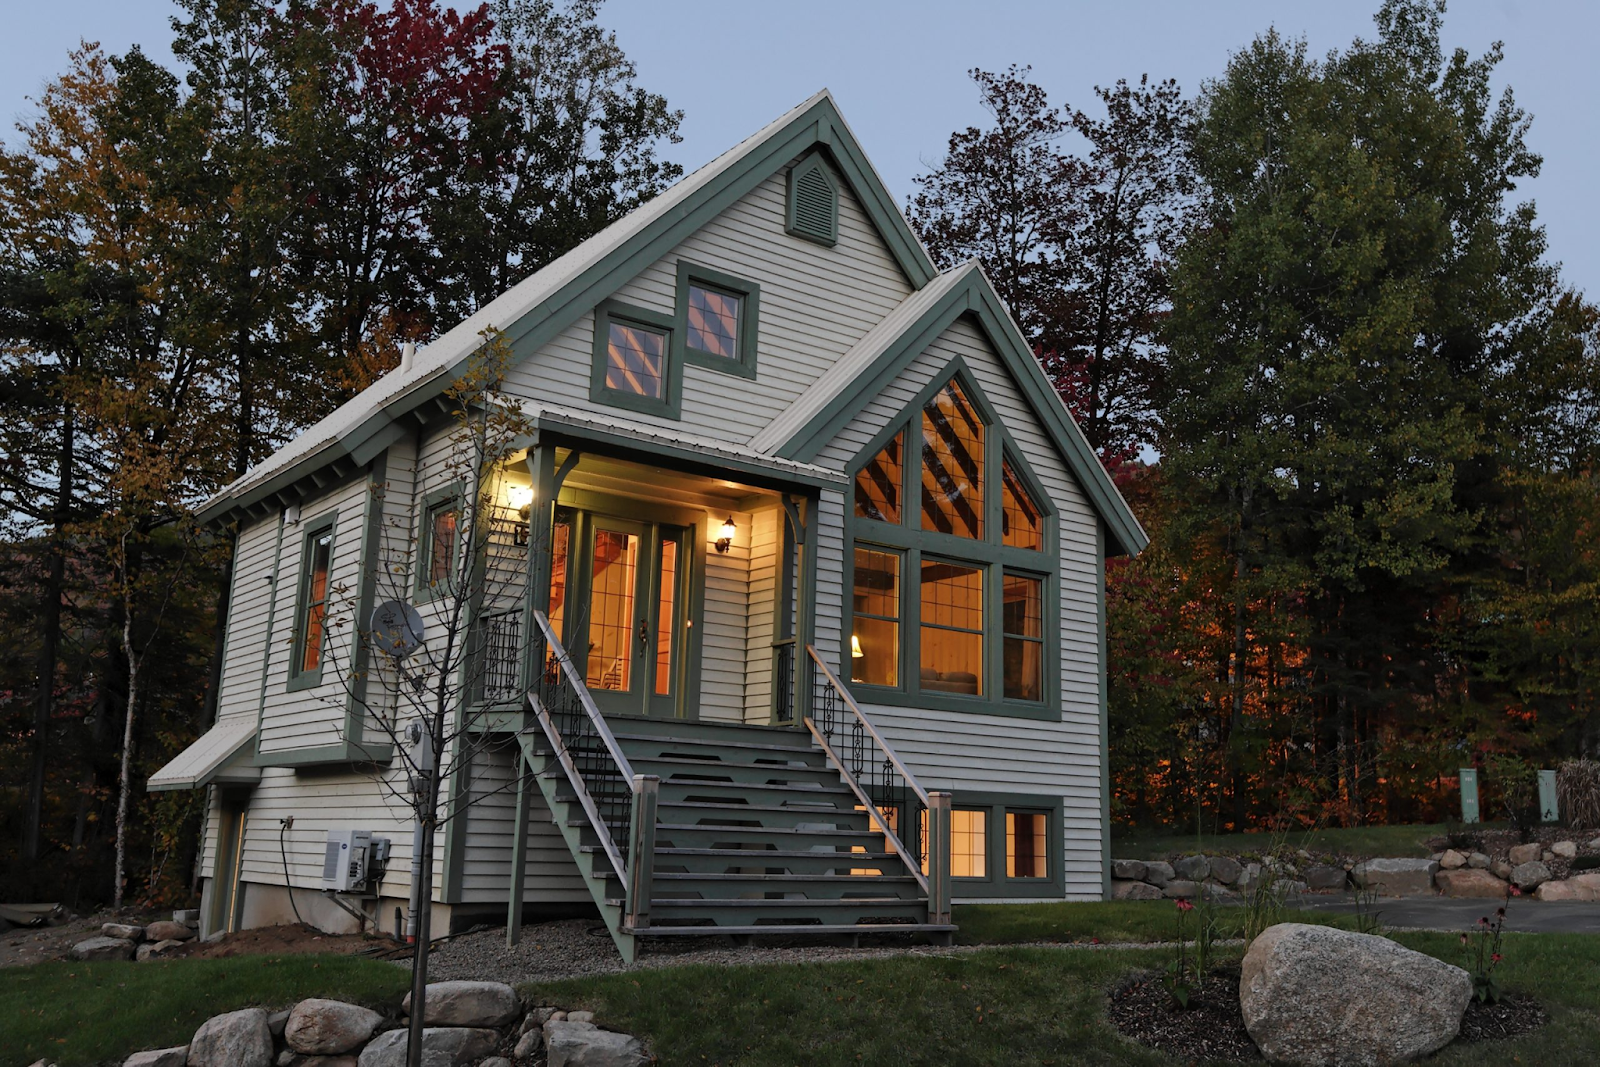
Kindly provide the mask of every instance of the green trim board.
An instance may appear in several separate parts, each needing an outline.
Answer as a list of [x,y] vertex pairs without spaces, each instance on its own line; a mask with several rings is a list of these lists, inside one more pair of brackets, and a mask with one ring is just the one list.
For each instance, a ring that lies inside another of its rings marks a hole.
[[[298,566],[294,616],[292,626],[291,656],[285,688],[286,692],[304,691],[320,685],[330,629],[326,623],[326,606],[332,589],[334,552],[337,546],[338,507],[311,520],[302,521],[301,548]],[[302,670],[306,651],[304,626],[309,600],[312,569],[317,540],[324,536],[328,538],[328,559],[327,586],[324,591],[324,624],[321,629],[317,666],[311,670]]]
[[[1111,900],[1111,790],[1109,760],[1108,661],[1107,609],[1106,600],[1106,571],[1103,563],[1096,568],[1096,603],[1098,636],[1097,645],[1099,663],[1097,667],[1099,745],[1100,752],[1101,804],[1102,899]],[[1105,560],[1103,551],[1106,534],[1104,523],[1096,523],[1097,560]]]
[[[675,419],[680,417],[682,393],[682,368],[681,347],[674,318],[648,309],[608,299],[595,307],[589,397],[592,403]],[[662,372],[660,380],[661,397],[653,397],[612,387],[607,384],[610,359],[610,331],[613,324],[662,334]]]
[[[757,378],[760,290],[758,283],[680,259],[677,268],[673,345],[676,358],[684,365],[691,365],[750,379]],[[702,351],[689,344],[689,300],[691,286],[697,286],[735,298],[740,306],[734,357]]]
[[344,737],[347,741],[360,743],[365,731],[365,711],[368,688],[369,643],[364,636],[375,606],[377,578],[377,569],[380,565],[382,524],[387,494],[387,451],[372,462],[368,475],[368,491],[363,518],[363,536],[358,563],[358,589],[355,624],[352,628],[351,677],[347,692]]
[[821,150],[812,150],[791,167],[787,176],[785,223],[785,233],[828,247],[834,246],[838,239],[838,189]]
[[726,478],[736,475],[750,487],[780,491],[797,489],[837,488],[845,483],[843,478],[819,473],[786,470],[751,459],[704,452],[689,444],[676,444],[657,438],[635,437],[623,430],[610,430],[590,424],[577,424],[547,410],[536,415],[542,439],[568,447],[586,447],[608,458],[668,466],[680,473]]
[[[1065,898],[1065,841],[1064,802],[1061,796],[957,789],[952,794],[951,811],[985,811],[985,877],[951,877],[952,898],[1011,899]],[[1046,878],[1014,878],[1007,875],[1006,812],[1044,814],[1047,820],[1046,847]],[[900,811],[900,825],[904,825],[905,813]]]
[[[939,274],[830,97],[825,91],[798,109],[672,208],[645,223],[632,236],[579,270],[505,327],[519,358],[528,357],[650,265],[664,257],[689,236],[807,151],[822,144],[913,287],[921,288]],[[311,475],[331,465],[363,466],[406,432],[405,418],[440,402],[443,392],[462,375],[473,344],[451,365],[407,387],[350,428],[268,478],[236,493],[227,489],[203,504],[196,516],[205,524],[221,522],[239,512],[252,512],[276,499],[293,500]]]
[[276,611],[280,590],[282,544],[286,521],[280,512],[276,533],[272,572],[269,579],[270,587],[266,625],[263,638],[263,650],[257,712],[257,727],[252,751],[259,753],[261,736],[269,685],[270,667]]
[[[1039,483],[962,358],[949,361],[847,465],[853,489],[845,498],[839,662],[845,671],[850,663],[856,545],[893,551],[899,556],[899,685],[892,687],[850,681],[852,693],[862,702],[973,714],[994,714],[1048,721],[1059,721],[1060,586],[1059,518],[1051,498],[1040,491]],[[956,381],[985,424],[983,540],[921,529],[921,509],[912,505],[921,484],[921,470],[909,458],[921,452],[911,444],[920,437],[923,406],[950,382]],[[984,573],[983,669],[985,694],[970,696],[922,689],[920,671],[920,572],[925,557],[979,567]],[[1040,697],[1036,702],[1003,697],[1003,578],[1010,573],[1042,582],[1042,653]],[[854,477],[898,434],[904,434],[900,523],[890,523],[856,516],[853,497]],[[1001,544],[1001,470],[1005,459],[1034,495],[1043,523],[1041,550]]]
[[948,326],[964,315],[970,316],[989,340],[1009,374],[1108,529],[1117,551],[1131,556],[1142,550],[1149,539],[1052,387],[992,286],[976,266],[967,266],[965,277],[905,330],[845,389],[775,451],[781,457],[810,463],[868,403],[883,392]]

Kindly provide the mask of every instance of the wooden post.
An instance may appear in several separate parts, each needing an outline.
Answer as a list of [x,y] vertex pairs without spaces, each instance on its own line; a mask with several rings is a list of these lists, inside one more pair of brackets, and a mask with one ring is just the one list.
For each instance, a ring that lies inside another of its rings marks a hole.
[[554,446],[537,443],[529,449],[526,461],[533,490],[528,529],[528,573],[526,585],[527,594],[523,619],[522,684],[525,690],[534,686],[544,665],[532,662],[536,657],[530,653],[543,648],[543,642],[531,614],[532,609],[545,610],[549,603],[551,575],[551,542],[555,504],[555,487],[556,467]]
[[635,774],[632,780],[632,805],[626,874],[627,878],[624,927],[633,930],[647,929],[650,923],[650,903],[653,879],[653,866],[660,781],[659,776]]
[[520,938],[523,912],[527,837],[529,814],[529,784],[533,771],[520,744],[514,751],[519,772],[516,791],[516,810],[514,815],[510,883],[507,907],[506,942],[508,947],[515,946]]
[[948,791],[929,791],[927,856],[928,860],[928,923],[938,925],[948,925],[951,920],[951,813],[952,793]]

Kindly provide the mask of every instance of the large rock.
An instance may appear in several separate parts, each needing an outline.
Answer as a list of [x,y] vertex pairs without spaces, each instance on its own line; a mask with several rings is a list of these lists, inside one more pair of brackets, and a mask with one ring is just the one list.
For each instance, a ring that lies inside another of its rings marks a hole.
[[1112,897],[1116,900],[1146,900],[1161,899],[1163,895],[1162,889],[1142,881],[1128,881],[1112,880]]
[[1147,862],[1144,880],[1158,887],[1165,887],[1175,876],[1175,871],[1171,864],[1164,861]]
[[1180,858],[1173,866],[1177,877],[1196,882],[1204,881],[1210,875],[1210,862],[1205,855],[1194,855]]
[[[422,1067],[463,1067],[491,1053],[499,1044],[499,1034],[492,1029],[457,1027],[431,1027],[423,1029]],[[408,1029],[396,1029],[380,1034],[363,1049],[358,1060],[359,1067],[403,1067],[406,1061]]]
[[1600,901],[1600,871],[1574,875],[1564,880],[1556,881],[1547,881],[1540,885],[1533,894],[1536,899],[1547,901]]
[[1436,884],[1443,896],[1457,898],[1502,898],[1507,895],[1508,885],[1488,870],[1468,868],[1452,870],[1441,870],[1435,877]]
[[1468,856],[1454,849],[1448,849],[1440,855],[1439,860],[1440,867],[1445,870],[1456,870],[1468,865]]
[[1569,859],[1573,858],[1577,855],[1578,847],[1576,843],[1571,841],[1560,841],[1551,845],[1550,851],[1557,857]]
[[1111,865],[1111,877],[1115,879],[1141,881],[1145,879],[1148,868],[1146,862],[1135,860],[1112,860]]
[[630,1035],[602,1030],[587,1021],[550,1021],[544,1028],[548,1067],[644,1067],[651,1062],[640,1041]]
[[518,1061],[530,1061],[543,1049],[543,1036],[542,1027],[529,1030],[521,1034],[513,1050],[513,1058]]
[[1253,941],[1242,963],[1240,993],[1243,1018],[1250,1035],[1268,1059],[1309,1067],[1404,1063],[1438,1050],[1456,1036],[1473,987],[1466,971],[1380,937],[1303,924],[1287,923],[1271,927]]
[[274,1054],[273,1041],[264,1008],[248,1008],[212,1017],[202,1024],[190,1040],[187,1067],[272,1067]]
[[1473,868],[1486,869],[1491,866],[1491,858],[1485,853],[1475,851],[1469,854],[1468,861],[1469,866]]
[[170,939],[158,942],[147,942],[137,946],[136,959],[141,962],[151,958],[170,954],[175,949],[181,946],[183,942],[178,940]]
[[123,1067],[185,1067],[187,1059],[188,1046],[178,1046],[164,1049],[136,1052],[124,1061]]
[[1238,881],[1243,869],[1238,861],[1229,857],[1211,857],[1209,861],[1210,865],[1210,877],[1217,882],[1229,886],[1233,885]]
[[1197,898],[1201,893],[1200,882],[1184,879],[1173,879],[1162,890],[1163,895],[1168,898],[1177,899],[1190,899]]
[[136,945],[132,940],[105,936],[97,936],[75,943],[69,951],[70,956],[73,960],[84,961],[111,960],[129,960],[135,955]]
[[[424,1022],[429,1026],[452,1027],[498,1027],[509,1023],[522,1014],[521,1003],[514,989],[505,983],[482,981],[449,981],[428,984],[425,995]],[[411,999],[408,993],[402,1006],[409,1015],[411,1009]]]
[[1509,861],[1514,867],[1522,864],[1539,860],[1543,851],[1543,846],[1538,842],[1513,846],[1509,849]]
[[1513,865],[1504,860],[1493,860],[1489,868],[1495,876],[1505,881],[1509,881],[1514,870]]
[[195,931],[189,928],[186,924],[173,921],[159,921],[149,924],[145,929],[145,937],[152,942],[168,940],[187,940],[195,937]]
[[1262,864],[1253,861],[1244,865],[1243,869],[1236,883],[1237,888],[1243,893],[1248,894],[1255,890],[1261,880]]
[[137,925],[108,922],[101,926],[101,935],[105,937],[129,940],[137,942],[145,938],[145,929]]
[[1308,866],[1304,872],[1304,880],[1309,889],[1321,891],[1333,891],[1342,890],[1347,886],[1348,874],[1341,866]]
[[1402,896],[1425,895],[1433,891],[1433,876],[1439,865],[1436,861],[1408,858],[1381,858],[1367,860],[1356,865],[1350,874],[1357,886],[1388,896]]
[[1522,863],[1515,867],[1510,880],[1524,891],[1532,891],[1552,878],[1552,873],[1547,865],[1543,861],[1535,860]]
[[367,1008],[339,1001],[313,998],[301,1001],[292,1010],[284,1030],[285,1043],[295,1051],[308,1054],[335,1055],[355,1050],[369,1039],[383,1020],[380,1014]]

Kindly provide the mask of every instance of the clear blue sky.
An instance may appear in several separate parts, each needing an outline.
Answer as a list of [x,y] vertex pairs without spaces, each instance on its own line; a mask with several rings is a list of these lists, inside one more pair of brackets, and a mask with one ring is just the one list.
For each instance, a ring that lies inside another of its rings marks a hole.
[[[896,197],[903,202],[923,164],[938,158],[951,131],[983,119],[966,70],[1026,63],[1055,102],[1087,106],[1094,86],[1141,74],[1177,78],[1187,91],[1222,70],[1228,55],[1272,24],[1285,34],[1305,37],[1318,54],[1370,32],[1378,0],[1298,3],[1239,0],[1160,0],[952,3],[939,0],[823,0],[781,5],[768,0],[608,0],[601,15],[638,66],[642,83],[685,111],[684,141],[671,154],[689,169],[703,163],[823,86],[830,88]],[[1600,217],[1592,188],[1600,154],[1600,70],[1592,55],[1600,34],[1600,5],[1588,0],[1454,0],[1446,18],[1446,45],[1480,52],[1496,39],[1506,43],[1500,78],[1535,117],[1530,144],[1545,157],[1544,173],[1520,192],[1536,201],[1548,231],[1552,257],[1564,263],[1567,281],[1600,298]],[[79,39],[97,40],[116,52],[139,42],[151,55],[168,60],[170,0],[4,0],[7,31],[0,39],[0,116],[5,134]]]

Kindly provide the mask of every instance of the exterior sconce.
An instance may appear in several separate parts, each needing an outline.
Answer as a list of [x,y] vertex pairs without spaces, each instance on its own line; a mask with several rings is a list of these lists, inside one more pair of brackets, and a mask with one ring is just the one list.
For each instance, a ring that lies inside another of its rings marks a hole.
[[852,659],[864,659],[865,655],[861,647],[858,635],[852,634],[851,639],[851,653]]
[[736,525],[730,515],[721,526],[718,537],[715,542],[715,548],[720,553],[727,553],[736,534]]
[[519,521],[514,530],[514,543],[521,548],[529,544],[529,525],[531,517],[531,506],[534,495],[532,487],[509,485],[506,491],[508,504],[517,510]]

